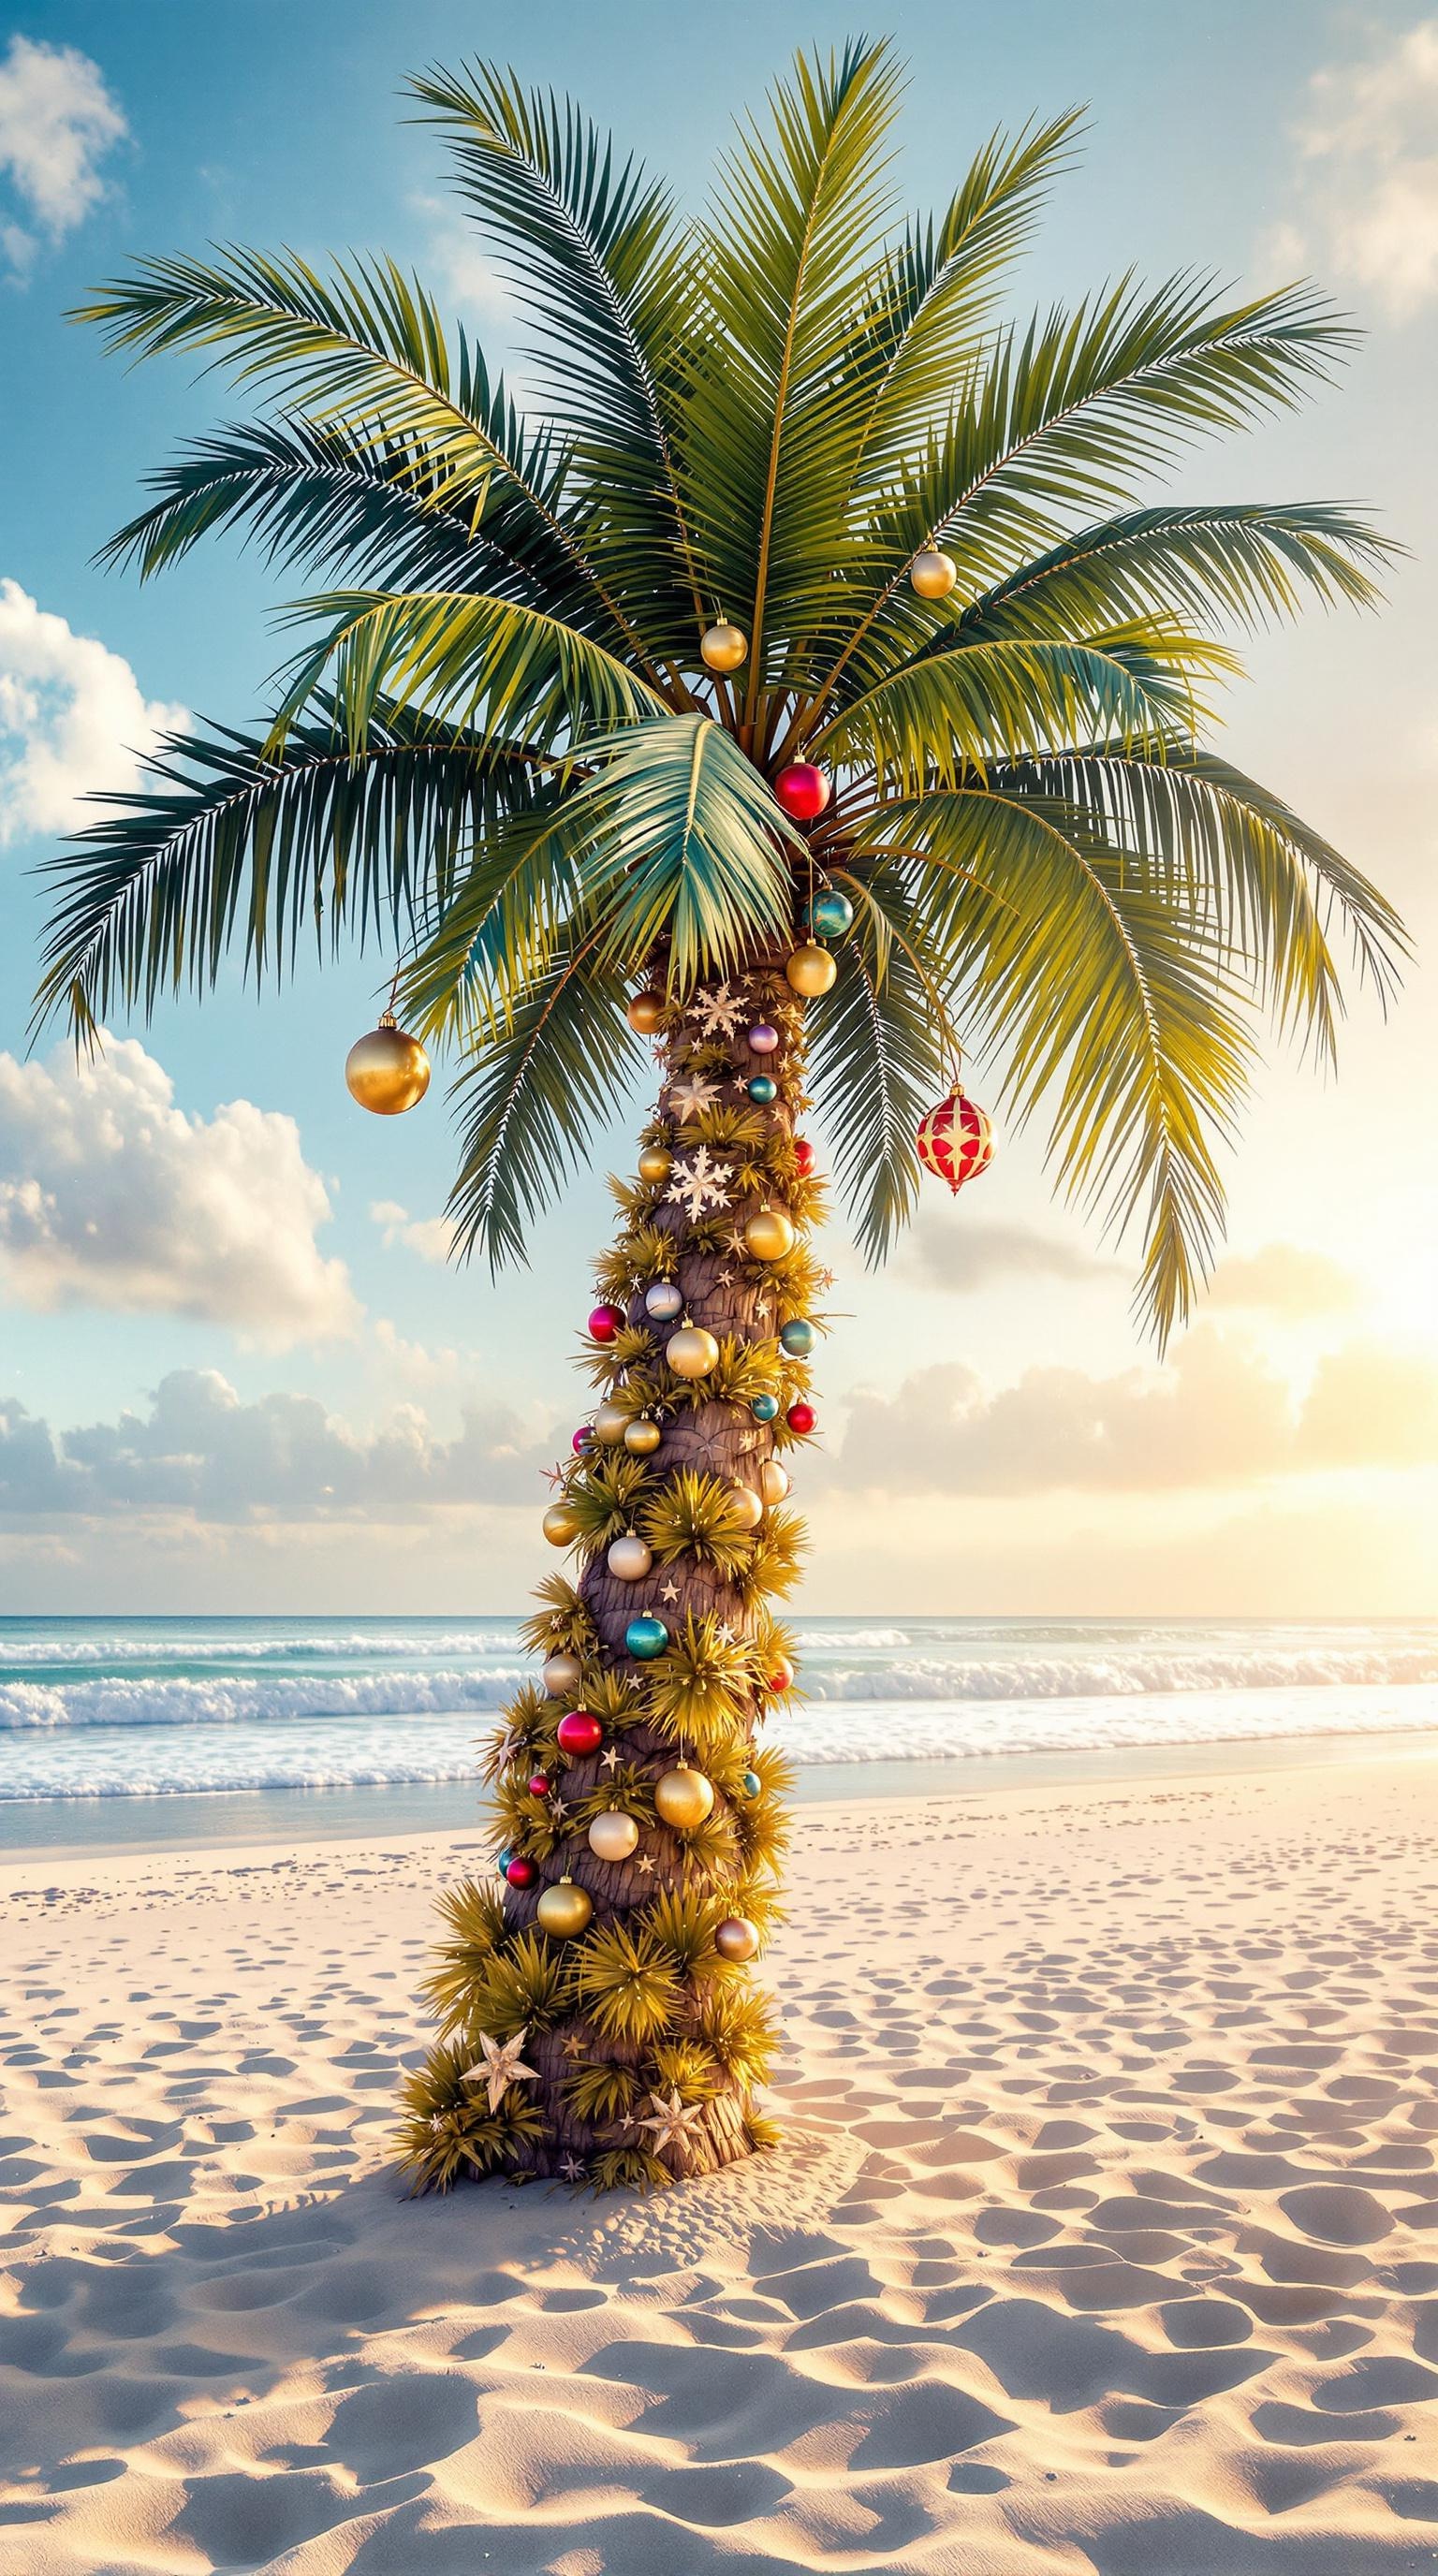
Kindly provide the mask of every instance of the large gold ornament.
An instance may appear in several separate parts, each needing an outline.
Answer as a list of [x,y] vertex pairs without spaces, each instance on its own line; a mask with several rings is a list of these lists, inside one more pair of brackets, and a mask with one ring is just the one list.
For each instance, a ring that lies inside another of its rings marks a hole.
[[545,1692],[549,1697],[573,1703],[579,1694],[583,1677],[583,1669],[579,1656],[567,1651],[559,1651],[549,1656],[543,1666],[542,1679]]
[[345,1083],[356,1102],[371,1113],[389,1116],[403,1113],[421,1101],[430,1083],[430,1064],[424,1048],[417,1039],[399,1029],[393,1013],[386,1010],[374,1030],[366,1033],[350,1048],[345,1065]]
[[953,559],[942,550],[930,547],[922,550],[912,559],[910,575],[912,588],[918,596],[928,599],[945,598],[954,588],[957,578],[957,567]]
[[630,1025],[639,1035],[648,1036],[655,1034],[661,1025],[666,1005],[664,994],[651,989],[643,991],[631,998],[626,1009],[626,1016]]
[[595,1815],[588,1829],[588,1842],[595,1855],[605,1861],[617,1863],[628,1859],[636,1849],[639,1838],[639,1827],[634,1818],[618,1810],[611,1810]]
[[651,1455],[661,1445],[662,1431],[658,1423],[646,1417],[639,1417],[628,1422],[623,1435],[625,1448],[633,1455],[641,1457]]
[[707,629],[701,639],[701,653],[706,666],[714,671],[727,674],[739,668],[747,657],[748,639],[744,632],[727,620],[721,618]]
[[790,1479],[786,1470],[777,1460],[767,1460],[760,1467],[760,1487],[764,1503],[768,1506],[775,1506],[783,1502],[790,1490]]
[[567,1939],[575,1937],[586,1929],[593,1916],[593,1902],[586,1890],[566,1878],[545,1889],[538,1902],[537,1919],[541,1928],[554,1939]]
[[579,1519],[568,1502],[551,1505],[544,1515],[543,1532],[550,1544],[558,1548],[565,1548],[572,1544],[579,1532]]
[[794,1247],[796,1229],[786,1212],[765,1207],[746,1221],[743,1231],[746,1249],[754,1259],[769,1262],[783,1260]]
[[645,1146],[639,1154],[637,1168],[640,1179],[651,1186],[656,1186],[668,1179],[672,1170],[672,1158],[666,1147],[658,1143]]
[[626,1582],[642,1580],[650,1571],[653,1561],[651,1550],[643,1539],[631,1531],[614,1541],[608,1549],[606,1562],[609,1572],[618,1579]]
[[736,1916],[727,1918],[718,1925],[714,1934],[714,1946],[721,1956],[729,1962],[743,1963],[753,1959],[760,1949],[760,1936],[757,1928],[750,1919]]
[[720,1347],[715,1337],[704,1328],[689,1326],[671,1336],[665,1347],[665,1357],[668,1365],[675,1373],[687,1379],[696,1380],[706,1376],[714,1369],[720,1359]]
[[826,948],[810,942],[794,950],[786,960],[785,969],[786,978],[794,991],[804,997],[818,997],[828,993],[837,979],[837,962]]
[[762,1518],[764,1506],[761,1496],[748,1485],[741,1483],[731,1487],[731,1506],[740,1527],[746,1531],[754,1529]]
[[653,1793],[656,1812],[662,1821],[677,1830],[691,1832],[705,1821],[713,1809],[715,1792],[708,1778],[684,1761],[657,1779]]
[[629,1418],[624,1408],[610,1401],[601,1402],[595,1413],[593,1427],[596,1441],[606,1445],[616,1445],[624,1441]]

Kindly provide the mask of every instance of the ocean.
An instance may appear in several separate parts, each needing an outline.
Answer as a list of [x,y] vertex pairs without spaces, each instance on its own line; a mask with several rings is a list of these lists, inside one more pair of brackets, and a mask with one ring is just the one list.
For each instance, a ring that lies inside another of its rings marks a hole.
[[[510,1618],[9,1618],[0,1618],[0,1852],[96,1850],[475,1823],[475,1746],[519,1680],[533,1668]],[[1269,1762],[1299,1738],[1340,1754],[1376,1738],[1438,1736],[1438,1621],[1402,1623],[918,1618],[798,1620],[804,1697],[776,1714],[769,1730],[800,1768],[800,1794],[833,1796],[1187,1767],[1198,1761]]]

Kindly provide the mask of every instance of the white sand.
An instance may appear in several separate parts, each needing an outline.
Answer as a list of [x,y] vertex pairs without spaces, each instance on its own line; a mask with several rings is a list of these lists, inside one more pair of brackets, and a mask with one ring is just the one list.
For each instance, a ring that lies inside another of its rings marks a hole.
[[677,2576],[890,2568],[944,2575],[1389,2576],[1438,2566],[1438,1919],[1434,1909],[1438,1759],[1415,1757],[1265,1775],[802,1811],[790,1926],[769,1961],[787,2016],[790,2142],[778,2155],[646,2203],[492,2186],[406,2204],[385,2161],[397,2076],[423,2037],[414,2002],[435,1886],[471,1863],[473,1836],[4,1869],[0,1874],[3,2242],[0,2246],[0,2571],[9,2576],[278,2569],[290,2576]]

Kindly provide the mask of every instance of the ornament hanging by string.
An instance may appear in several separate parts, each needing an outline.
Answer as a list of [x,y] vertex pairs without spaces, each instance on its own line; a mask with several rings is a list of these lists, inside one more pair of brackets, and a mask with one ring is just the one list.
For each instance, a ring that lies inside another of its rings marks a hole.
[[642,1457],[651,1455],[660,1447],[662,1436],[660,1425],[648,1417],[639,1417],[628,1422],[623,1435],[624,1446],[631,1455]]
[[827,888],[814,895],[804,908],[800,925],[820,938],[839,937],[848,931],[853,921],[853,906],[848,897],[837,889]]
[[956,1085],[947,1097],[926,1115],[918,1128],[917,1145],[920,1161],[956,1194],[965,1183],[988,1168],[993,1156],[993,1133],[989,1116]]
[[536,1911],[539,1925],[549,1936],[558,1939],[574,1938],[586,1929],[593,1916],[593,1903],[587,1892],[566,1877],[546,1889],[539,1899]]
[[354,1043],[346,1057],[345,1080],[351,1096],[361,1107],[377,1115],[393,1116],[406,1112],[423,1098],[430,1083],[430,1066],[426,1051],[418,1039],[400,1029],[392,1009],[385,1009],[376,1027]]
[[632,1029],[641,1036],[653,1036],[661,1026],[666,1006],[664,994],[647,989],[632,997],[626,1008],[626,1016]]
[[556,1503],[546,1510],[543,1520],[543,1533],[550,1544],[558,1548],[568,1548],[578,1536],[579,1520],[572,1507],[566,1503]]
[[916,554],[911,563],[910,574],[911,586],[917,595],[926,599],[939,599],[949,595],[957,581],[957,566],[953,558],[941,549],[928,546]]
[[639,1154],[637,1166],[639,1178],[649,1186],[656,1187],[667,1181],[672,1170],[672,1158],[667,1148],[661,1144],[655,1143],[644,1147]]
[[818,998],[832,989],[837,977],[837,963],[829,951],[813,943],[797,947],[787,959],[785,967],[786,978],[795,992],[806,998]]
[[701,655],[707,667],[720,674],[728,674],[740,668],[747,657],[748,640],[743,631],[726,619],[720,618],[707,629],[701,638]]
[[707,1819],[713,1809],[715,1796],[713,1785],[703,1773],[682,1761],[658,1778],[653,1791],[656,1813],[663,1822],[680,1831],[693,1831]]
[[832,785],[827,773],[814,763],[794,761],[781,768],[774,781],[774,794],[784,813],[793,821],[812,821],[828,807]]
[[786,1212],[766,1207],[748,1218],[742,1231],[746,1249],[754,1259],[770,1263],[782,1260],[793,1250],[796,1230]]

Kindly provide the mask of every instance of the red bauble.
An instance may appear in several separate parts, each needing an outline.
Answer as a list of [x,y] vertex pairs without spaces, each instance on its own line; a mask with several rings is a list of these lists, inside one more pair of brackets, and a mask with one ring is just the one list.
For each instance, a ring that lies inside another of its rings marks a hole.
[[546,1774],[536,1773],[528,1781],[528,1791],[532,1797],[542,1800],[549,1796],[551,1784]]
[[986,1170],[993,1155],[993,1136],[989,1116],[956,1085],[950,1095],[927,1114],[920,1125],[917,1137],[918,1156],[926,1168],[945,1181],[955,1194],[969,1180]]
[[557,1732],[557,1741],[566,1754],[580,1757],[595,1752],[603,1741],[603,1728],[600,1721],[588,1711],[572,1711],[561,1720]]
[[802,822],[814,819],[825,810],[830,798],[830,781],[827,773],[813,763],[795,762],[785,766],[774,779],[774,794],[783,811],[793,820]]
[[793,1140],[793,1151],[796,1167],[801,1176],[807,1176],[812,1173],[814,1162],[814,1148],[810,1140],[800,1137]]
[[806,1400],[798,1399],[789,1406],[785,1418],[790,1429],[801,1436],[811,1434],[815,1427],[816,1417],[814,1409]]
[[594,1445],[595,1433],[591,1425],[581,1425],[572,1435],[572,1450],[577,1455],[583,1455]]
[[785,1696],[793,1687],[795,1679],[795,1669],[788,1657],[780,1655],[775,1660],[764,1680],[764,1688],[769,1695],[775,1697]]
[[510,1885],[521,1889],[529,1887],[534,1881],[537,1874],[535,1864],[523,1855],[515,1855],[506,1865],[505,1876]]
[[613,1342],[626,1320],[623,1310],[611,1303],[604,1302],[591,1311],[588,1321],[589,1334],[596,1341],[606,1344]]

